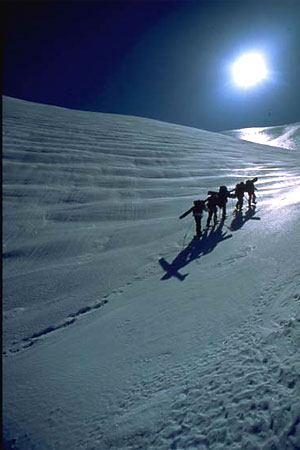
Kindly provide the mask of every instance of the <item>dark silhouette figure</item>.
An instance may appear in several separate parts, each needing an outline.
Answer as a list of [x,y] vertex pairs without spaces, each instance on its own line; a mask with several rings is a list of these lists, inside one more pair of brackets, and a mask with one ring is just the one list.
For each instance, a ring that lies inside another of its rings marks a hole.
[[205,201],[201,200],[198,200],[194,201],[194,206],[188,210],[179,217],[179,219],[181,219],[187,216],[188,214],[193,213],[196,225],[196,236],[195,236],[198,240],[201,236],[202,232],[201,225],[201,221],[204,209],[205,210],[206,210],[205,203]]
[[208,191],[209,196],[210,195],[215,195],[217,199],[217,203],[216,201],[217,206],[221,209],[222,213],[221,219],[225,221],[226,215],[226,208],[228,200],[228,198],[235,198],[235,194],[230,193],[236,189],[234,189],[230,192],[226,186],[220,186],[218,192],[214,191]]
[[218,227],[213,229],[209,233],[207,229],[204,232],[201,240],[194,239],[189,243],[187,247],[180,252],[170,264],[163,257],[159,261],[160,264],[166,272],[164,276],[160,280],[167,280],[173,276],[177,278],[181,281],[185,281],[184,280],[188,274],[183,275],[179,273],[179,270],[194,260],[198,259],[203,256],[213,251],[218,244],[223,241],[232,237],[232,234],[228,234],[227,232],[223,232],[223,222],[221,222]]
[[225,186],[220,186],[218,194],[218,205],[219,207],[222,211],[222,220],[225,220],[226,216],[226,207],[228,200],[228,198],[235,198],[235,194],[231,194],[231,191],[228,191],[227,187]]
[[258,217],[253,217],[256,213],[256,208],[257,207],[253,206],[248,209],[244,215],[243,215],[242,211],[236,210],[235,212],[235,216],[231,223],[230,228],[231,231],[236,231],[241,228],[248,220],[260,220],[260,218]]
[[251,207],[251,203],[256,204],[256,199],[255,190],[257,190],[257,189],[254,184],[258,179],[256,176],[255,178],[247,180],[245,184],[245,192],[247,192],[248,196],[248,206]]
[[241,211],[243,207],[243,202],[245,190],[246,187],[244,182],[241,182],[237,184],[235,188],[235,196],[236,196],[238,200],[236,204],[236,207],[237,211]]
[[217,212],[218,198],[218,194],[216,193],[211,193],[209,197],[206,199],[208,212],[207,224],[206,222],[207,229],[210,225],[211,220],[213,217],[214,222],[214,226],[216,226],[217,222]]

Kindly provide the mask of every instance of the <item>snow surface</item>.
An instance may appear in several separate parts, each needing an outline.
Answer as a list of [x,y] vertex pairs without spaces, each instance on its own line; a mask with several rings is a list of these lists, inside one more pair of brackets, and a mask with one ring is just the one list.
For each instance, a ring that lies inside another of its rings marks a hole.
[[269,145],[284,148],[292,149],[300,151],[300,123],[296,123],[292,124],[279,126],[267,127],[256,127],[233,130],[224,131],[223,133],[229,135],[251,142]]
[[[4,448],[28,450],[188,449],[199,450],[294,450],[300,448],[300,296],[299,263],[300,183],[299,152],[251,143],[220,134],[134,117],[75,111],[8,98],[3,98],[3,406]],[[235,200],[230,200],[227,220],[214,230],[210,229],[199,242],[193,241],[194,225],[191,215],[180,221],[178,216],[191,207],[193,199],[206,198],[207,191],[224,184],[231,188],[238,182],[258,175],[258,203],[255,209],[244,208],[242,216],[233,215]]]

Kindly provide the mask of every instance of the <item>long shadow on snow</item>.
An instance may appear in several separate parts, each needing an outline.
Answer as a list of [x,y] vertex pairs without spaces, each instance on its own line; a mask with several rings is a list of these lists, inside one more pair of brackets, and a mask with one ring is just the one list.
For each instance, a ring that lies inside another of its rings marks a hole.
[[235,216],[231,223],[230,227],[228,228],[232,231],[236,231],[242,227],[248,220],[260,220],[260,217],[254,217],[257,211],[255,206],[251,206],[251,208],[250,206],[244,215],[243,215],[242,211],[235,211]]
[[198,259],[202,256],[206,255],[214,250],[217,245],[221,242],[226,240],[232,237],[232,234],[227,235],[227,232],[223,232],[223,228],[224,222],[221,222],[217,228],[213,228],[209,233],[207,229],[200,240],[193,239],[184,250],[181,251],[172,262],[173,263],[168,263],[164,258],[160,258],[159,262],[162,267],[166,272],[164,276],[160,280],[167,280],[173,276],[177,278],[181,281],[185,281],[184,280],[188,274],[182,275],[179,270],[194,260]]

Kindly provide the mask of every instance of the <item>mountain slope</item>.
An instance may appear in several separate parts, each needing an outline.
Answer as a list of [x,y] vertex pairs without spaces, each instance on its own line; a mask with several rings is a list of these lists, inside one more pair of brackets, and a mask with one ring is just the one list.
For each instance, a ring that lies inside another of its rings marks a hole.
[[291,149],[296,151],[300,150],[300,123],[293,124],[279,126],[269,127],[256,127],[241,129],[224,131],[223,133],[227,135],[233,136],[251,142],[269,145],[277,147],[286,148]]
[[[223,449],[296,449],[299,444],[299,411],[298,404],[300,360],[297,348],[300,336],[299,307],[300,292],[299,277],[299,154],[292,151],[247,143],[228,136],[139,118],[74,111],[4,98],[3,202],[4,358],[4,420],[6,444],[22,450],[41,449],[168,449],[172,448]],[[205,198],[208,190],[224,184],[232,188],[238,181],[258,175],[258,206],[239,215],[232,214],[234,199],[229,205],[229,217],[214,230],[208,230],[199,242],[193,241],[194,225],[191,217],[179,221],[178,217],[197,197]]]

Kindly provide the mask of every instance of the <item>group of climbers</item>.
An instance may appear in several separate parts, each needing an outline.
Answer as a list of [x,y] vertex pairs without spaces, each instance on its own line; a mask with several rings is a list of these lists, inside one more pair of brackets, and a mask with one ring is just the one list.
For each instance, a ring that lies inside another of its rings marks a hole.
[[250,209],[251,205],[256,203],[256,199],[255,190],[257,190],[254,184],[258,179],[257,177],[251,180],[247,180],[246,183],[242,182],[237,184],[235,188],[235,195],[238,200],[238,201],[236,205],[236,209],[240,211],[243,207],[243,203],[244,195],[245,191],[248,195],[248,205]]
[[242,211],[244,199],[244,194],[248,193],[248,204],[249,208],[256,203],[256,199],[255,192],[256,188],[254,184],[258,179],[256,176],[256,178],[250,179],[245,182],[238,183],[234,188],[229,191],[226,186],[220,186],[219,191],[208,191],[208,197],[204,200],[195,200],[193,206],[179,217],[181,219],[187,216],[188,214],[193,213],[196,225],[196,238],[200,238],[202,234],[201,223],[202,216],[204,211],[208,211],[207,221],[206,223],[207,229],[210,225],[211,220],[213,217],[214,227],[217,223],[217,208],[219,207],[222,212],[221,220],[224,221],[226,217],[226,209],[228,198],[237,198],[237,202],[235,207],[237,211]]

